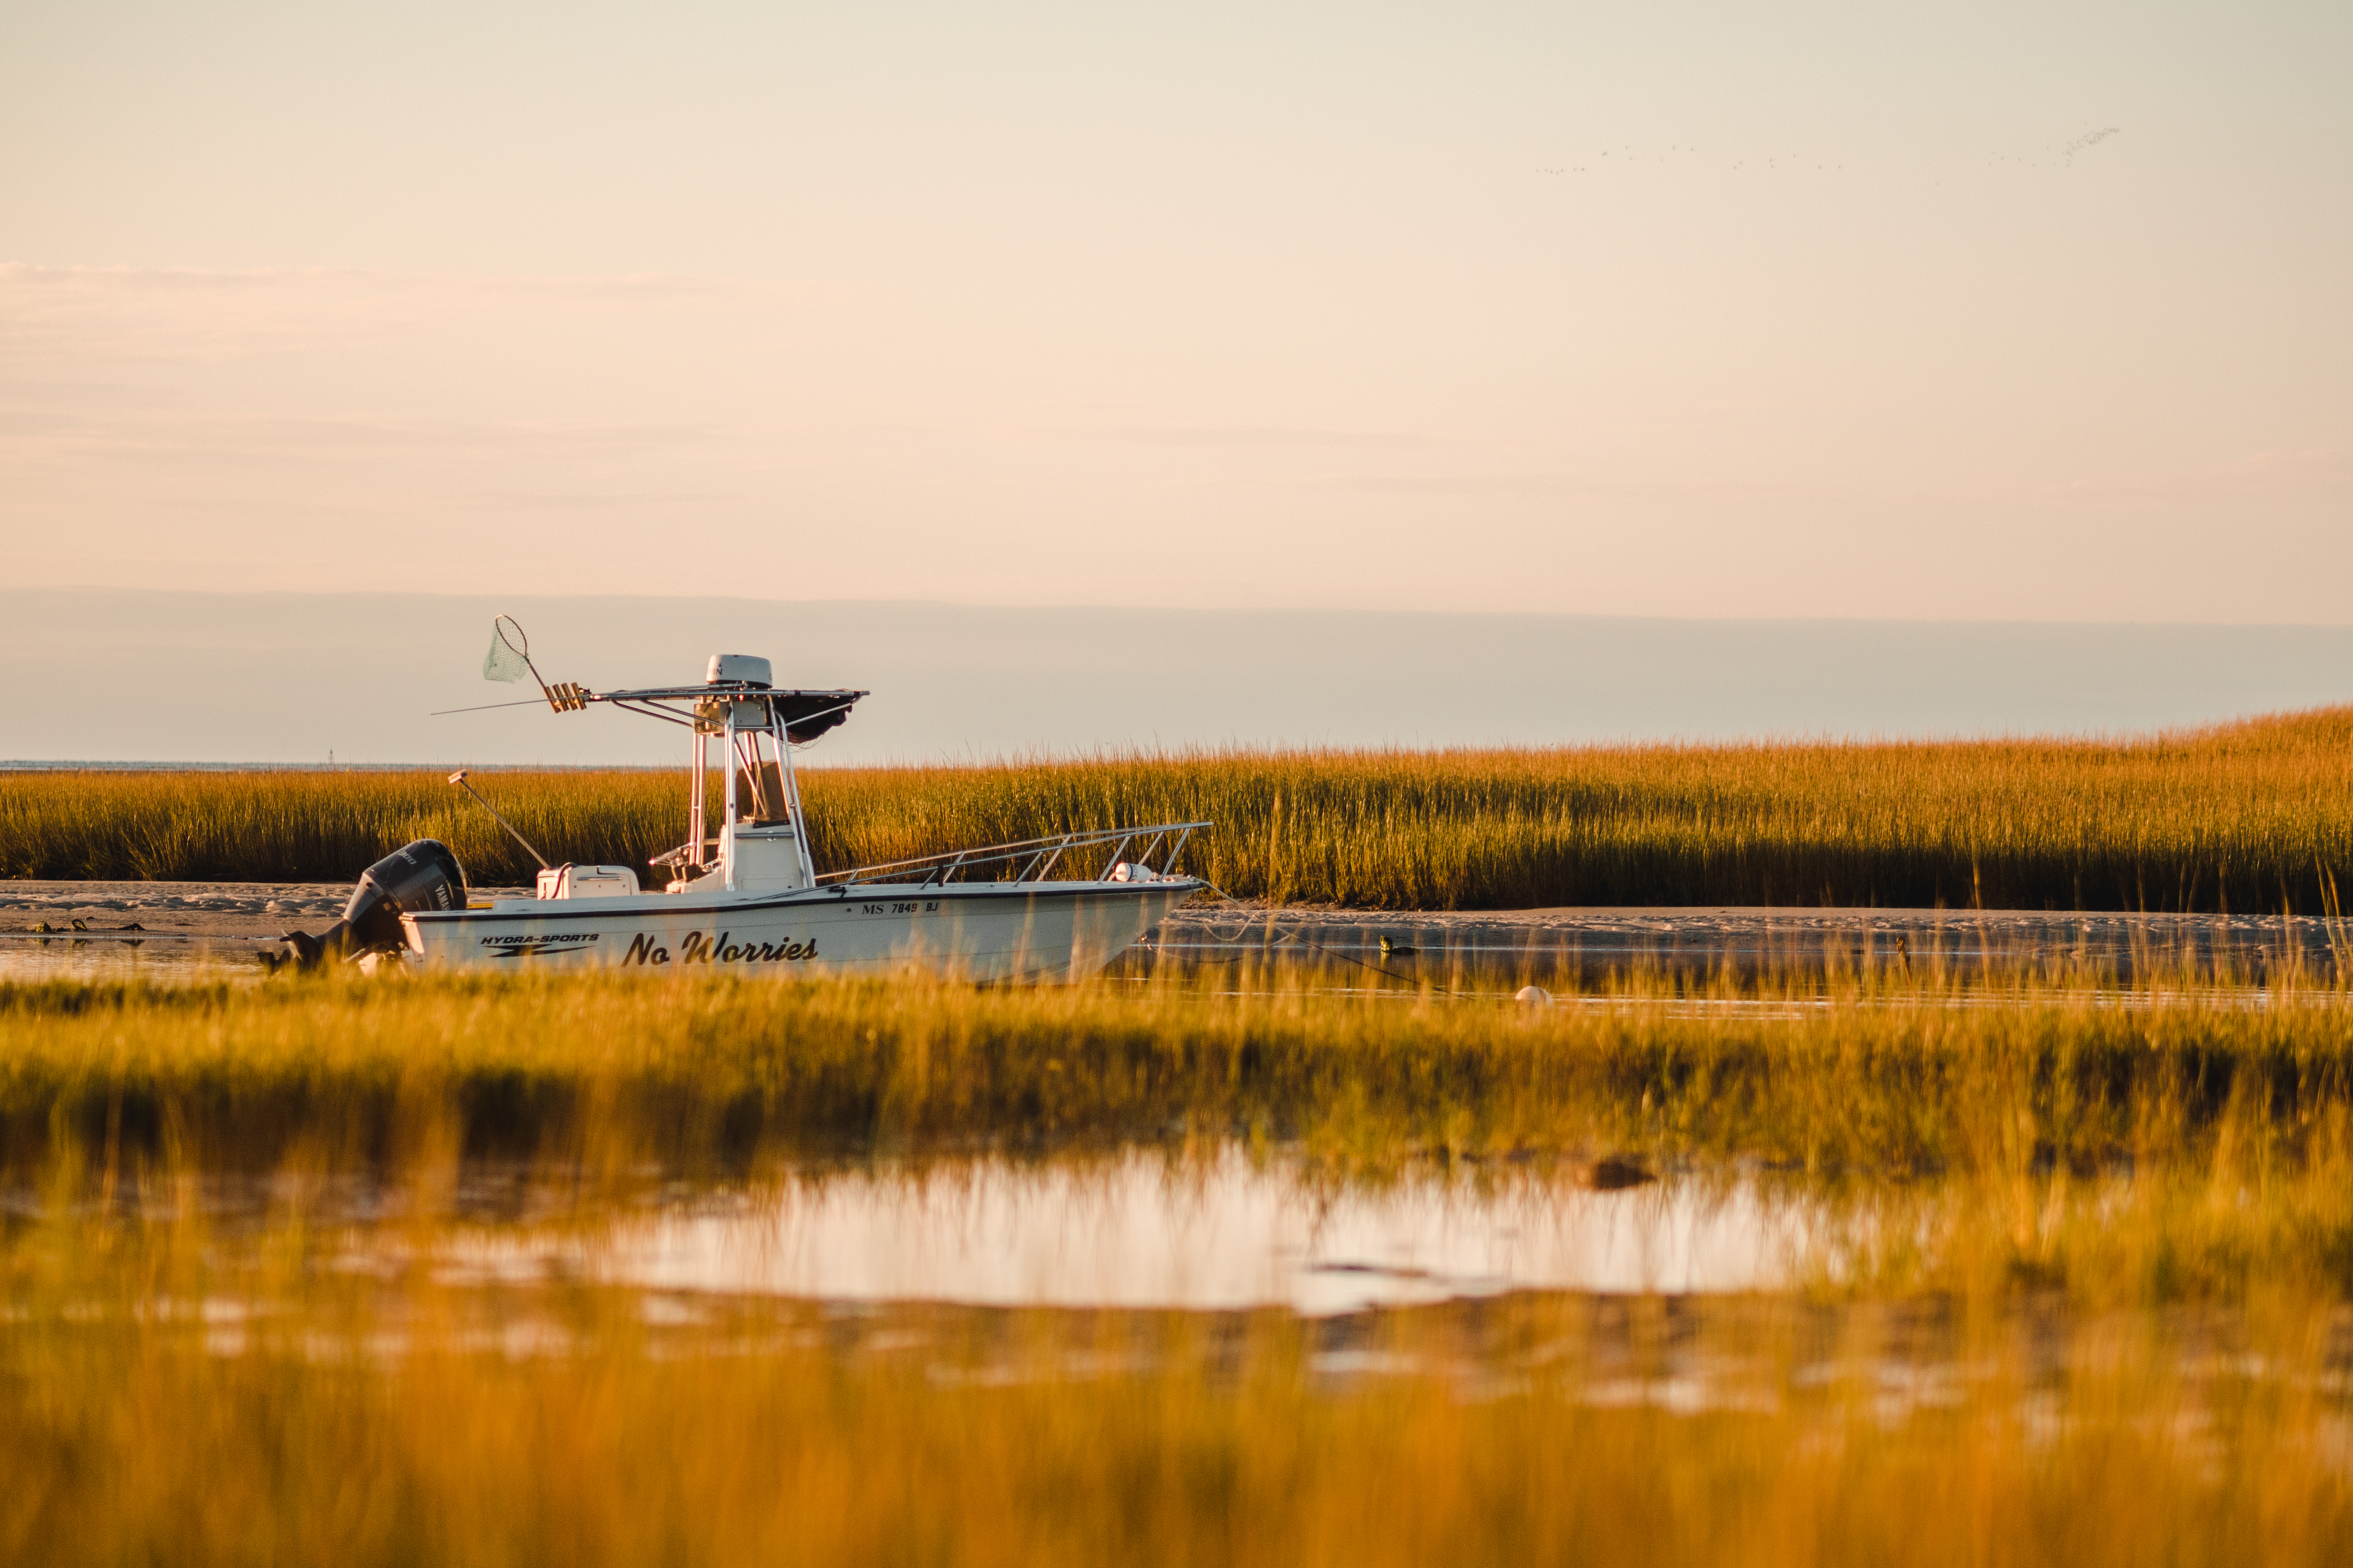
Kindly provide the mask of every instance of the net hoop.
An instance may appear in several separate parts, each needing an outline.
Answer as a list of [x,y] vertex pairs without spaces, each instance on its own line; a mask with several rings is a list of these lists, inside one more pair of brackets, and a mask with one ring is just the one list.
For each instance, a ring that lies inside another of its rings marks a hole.
[[492,641],[485,656],[482,672],[485,679],[496,682],[510,683],[521,680],[527,672],[537,678],[529,657],[527,637],[519,623],[509,616],[501,615],[494,618]]

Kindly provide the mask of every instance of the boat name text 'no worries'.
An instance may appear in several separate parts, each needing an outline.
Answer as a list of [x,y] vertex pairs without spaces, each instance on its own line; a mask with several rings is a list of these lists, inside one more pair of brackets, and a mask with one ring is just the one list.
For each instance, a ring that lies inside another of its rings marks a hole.
[[[746,942],[738,945],[730,942],[731,933],[723,931],[714,939],[691,931],[681,940],[676,962],[686,963],[721,962],[797,962],[818,956],[814,937],[805,941],[778,943]],[[644,933],[635,936],[622,960],[622,965],[660,965],[674,962],[670,951]]]

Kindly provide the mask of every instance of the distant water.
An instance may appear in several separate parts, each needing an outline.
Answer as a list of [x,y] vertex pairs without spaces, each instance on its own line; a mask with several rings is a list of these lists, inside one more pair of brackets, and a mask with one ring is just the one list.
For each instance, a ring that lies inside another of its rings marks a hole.
[[[0,758],[0,772],[61,772],[307,773],[323,771],[364,773],[403,773],[435,764],[417,762],[350,762],[329,758],[325,763],[252,760],[186,760],[165,758],[100,759],[80,758]],[[588,772],[610,771],[617,767],[659,773],[664,764],[586,763],[475,763],[470,767],[536,771],[568,770]]]
[[603,687],[698,681],[712,651],[754,652],[775,659],[780,682],[874,693],[807,761],[854,763],[1157,746],[1548,744],[1636,740],[2121,732],[2353,700],[2353,627],[1657,619],[1504,615],[983,607],[912,603],[202,594],[0,590],[0,749],[20,759],[161,760],[518,764],[673,763],[683,752],[670,727],[604,710],[558,716],[535,704],[434,719],[432,710],[517,700],[527,692],[480,678],[491,616],[506,610],[523,620],[542,675]]

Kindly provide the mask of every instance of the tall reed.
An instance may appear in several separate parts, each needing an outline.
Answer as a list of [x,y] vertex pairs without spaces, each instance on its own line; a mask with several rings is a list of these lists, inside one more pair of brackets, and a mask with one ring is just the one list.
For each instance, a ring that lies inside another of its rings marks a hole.
[[[807,770],[805,786],[819,858],[830,869],[1071,828],[1180,819],[1216,823],[1188,853],[1187,865],[1236,896],[1392,909],[1513,908],[1570,904],[1861,905],[2327,912],[2353,865],[2353,709],[2335,709],[2140,740],[1630,747],[1539,751],[1206,752],[959,767]],[[503,832],[433,773],[84,773],[0,774],[0,873],[14,877],[342,881],[411,837],[443,838],[483,886],[527,881],[535,866]],[[552,859],[635,864],[682,839],[686,807],[678,774],[566,773],[481,774],[482,789]]]
[[1900,1318],[1546,1298],[1383,1315],[1344,1333],[1285,1316],[867,1310],[548,1284],[478,1283],[416,1243],[359,1262],[291,1214],[243,1253],[185,1218],[142,1232],[54,1223],[9,1248],[0,1283],[10,1325],[0,1340],[0,1558],[27,1563],[639,1564],[1925,1564],[2336,1563],[2353,1549],[2353,1499],[2327,1310],[2287,1301],[2221,1326],[1961,1312],[1941,1353],[1919,1354]]
[[997,1149],[1027,1158],[1135,1142],[1178,1148],[1239,1139],[1370,1180],[1418,1163],[1573,1162],[1617,1152],[1659,1166],[1753,1167],[1792,1192],[1848,1194],[1852,1232],[1835,1248],[1841,1278],[1994,1290],[2036,1281],[2094,1301],[2239,1297],[2262,1277],[2353,1299],[2353,1004],[2337,991],[2183,992],[2159,977],[2125,996],[2084,984],[1950,986],[1893,977],[1789,986],[1807,1005],[1696,1011],[1689,993],[1536,1012],[1494,1004],[1362,1000],[1316,994],[1219,996],[1187,987],[988,992],[949,986],[572,976],[206,988],[0,987],[0,1175],[26,1183],[65,1160],[102,1189],[173,1180],[175,1171],[263,1173],[297,1155],[323,1170],[383,1171],[431,1148],[469,1159],[544,1160],[625,1185],[635,1171],[704,1179],[754,1173],[769,1162]]

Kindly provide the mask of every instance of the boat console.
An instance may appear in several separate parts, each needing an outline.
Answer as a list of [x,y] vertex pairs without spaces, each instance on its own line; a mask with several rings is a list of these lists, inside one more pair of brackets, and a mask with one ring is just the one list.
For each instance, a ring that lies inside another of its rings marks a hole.
[[641,891],[638,877],[632,868],[623,866],[567,864],[541,870],[536,880],[535,897],[540,900],[560,900],[636,896]]

